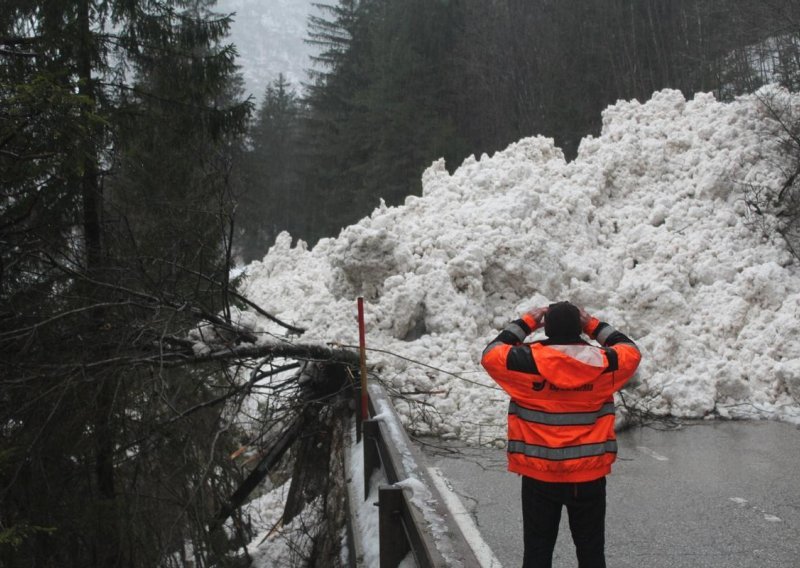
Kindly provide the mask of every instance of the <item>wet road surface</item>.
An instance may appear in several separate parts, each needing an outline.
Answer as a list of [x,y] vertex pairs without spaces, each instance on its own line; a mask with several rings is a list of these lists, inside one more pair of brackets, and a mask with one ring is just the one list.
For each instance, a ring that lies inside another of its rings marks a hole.
[[[680,429],[639,428],[618,434],[619,454],[607,484],[608,506],[606,529],[607,565],[612,568],[800,568],[800,430],[794,425],[772,422],[703,422],[683,425]],[[430,465],[440,468],[474,518],[483,537],[505,568],[521,566],[522,544],[519,476],[506,471],[505,450],[455,447],[459,454],[425,449]],[[554,568],[577,567],[564,509],[553,564]]]

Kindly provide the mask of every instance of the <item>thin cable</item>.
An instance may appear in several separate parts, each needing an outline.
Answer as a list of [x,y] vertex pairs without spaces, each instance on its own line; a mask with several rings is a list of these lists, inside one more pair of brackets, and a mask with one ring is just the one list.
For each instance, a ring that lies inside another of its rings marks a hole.
[[[416,364],[459,379],[465,382],[484,388],[501,391],[500,387],[491,386],[467,379],[457,374],[410,358],[387,350],[367,347],[367,350],[385,354]],[[346,345],[335,343],[329,343],[329,345],[345,348],[357,349],[359,346]]]

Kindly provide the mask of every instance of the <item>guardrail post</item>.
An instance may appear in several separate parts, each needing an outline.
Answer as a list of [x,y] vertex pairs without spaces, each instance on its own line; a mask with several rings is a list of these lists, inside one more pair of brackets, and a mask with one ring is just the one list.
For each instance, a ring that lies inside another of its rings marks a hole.
[[357,304],[359,335],[359,363],[360,389],[356,389],[360,396],[356,401],[357,427],[357,441],[360,441],[361,431],[358,427],[360,423],[369,418],[368,402],[367,383],[366,346],[364,304],[364,297],[357,297]]
[[[395,568],[411,553],[416,566],[420,568],[440,568],[454,564],[449,559],[456,559],[455,564],[469,567],[482,565],[447,508],[435,484],[423,468],[417,463],[416,450],[402,430],[402,425],[384,390],[378,384],[370,384],[369,389],[369,406],[373,415],[377,415],[376,410],[380,410],[380,419],[367,419],[362,424],[362,436],[364,500],[368,499],[372,476],[377,468],[382,468],[383,472],[378,498],[379,568]],[[433,534],[433,522],[439,522],[408,499],[402,488],[392,485],[411,476],[422,481],[435,497],[430,503],[433,514],[445,521],[446,533]],[[390,425],[401,429],[398,435],[389,434]],[[362,504],[350,503],[351,511],[359,509]],[[410,454],[411,460],[405,459]],[[358,480],[353,479],[348,485]]]
[[356,425],[356,443],[360,442],[362,439],[362,426],[363,418],[359,409],[359,405],[361,404],[361,387],[360,383],[354,385],[354,390],[353,388],[354,396],[355,409]]
[[379,420],[370,419],[362,421],[363,437],[364,487],[364,495],[365,501],[368,497],[370,488],[370,482],[373,472],[381,467],[381,461],[378,444],[380,439]]
[[402,521],[402,512],[404,505],[403,488],[391,486],[382,486],[379,490],[379,542],[380,568],[397,568],[410,550],[407,536]]

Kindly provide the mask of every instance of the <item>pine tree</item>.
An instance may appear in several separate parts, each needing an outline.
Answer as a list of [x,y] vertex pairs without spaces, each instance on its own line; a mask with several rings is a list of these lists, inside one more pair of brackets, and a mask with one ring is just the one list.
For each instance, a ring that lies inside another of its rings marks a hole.
[[401,203],[406,196],[421,193],[420,177],[423,171],[431,162],[442,157],[453,167],[466,156],[466,145],[454,118],[457,94],[453,86],[457,68],[454,64],[454,41],[459,21],[458,7],[450,3],[409,0],[401,2],[382,0],[375,3],[370,14],[371,64],[368,86],[359,94],[367,109],[362,123],[357,125],[357,135],[371,151],[366,161],[355,166],[362,175],[365,193],[373,198],[366,203],[373,204],[378,197],[392,204]]
[[245,192],[242,198],[242,235],[240,243],[244,260],[248,261],[263,256],[278,234],[285,230],[296,236],[303,236],[307,228],[304,224],[308,208],[304,199],[298,156],[302,105],[295,91],[282,74],[267,87],[256,119],[250,130],[251,148],[245,157],[247,176]]
[[359,136],[363,133],[354,127],[365,112],[364,103],[357,98],[368,82],[371,52],[367,30],[367,19],[373,0],[341,0],[335,5],[314,4],[321,14],[309,18],[309,42],[319,48],[319,54],[314,58],[315,68],[312,73],[313,84],[309,85],[306,100],[308,112],[304,127],[307,144],[302,158],[306,164],[303,174],[307,203],[313,203],[308,220],[307,238],[314,243],[318,238],[333,234],[340,228],[358,219],[361,204],[365,196],[362,190],[363,184],[358,172],[353,170],[353,164],[365,163],[371,149]]
[[[0,361],[2,448],[0,526],[21,537],[0,542],[0,553],[6,565],[72,566],[169,564],[170,553],[183,549],[192,518],[198,539],[204,534],[202,515],[185,516],[188,508],[210,502],[208,493],[216,484],[198,477],[196,489],[158,468],[165,451],[176,451],[152,440],[163,433],[144,417],[163,418],[166,410],[214,391],[213,376],[125,366],[130,354],[145,357],[164,336],[179,336],[197,320],[200,305],[211,314],[226,306],[223,283],[227,281],[232,207],[227,186],[231,156],[249,109],[235,98],[233,47],[221,45],[231,18],[211,14],[208,1],[10,1],[0,7],[0,177],[4,192],[0,209]],[[203,447],[218,426],[212,415],[198,413],[193,428],[182,431],[183,457]],[[196,462],[182,461],[189,475],[200,475],[209,457],[198,455]],[[171,491],[173,502],[151,518],[149,503],[163,503]],[[197,539],[199,556],[210,554]]]
[[323,203],[324,218],[317,218],[315,236],[329,235],[366,214],[383,199],[392,204],[400,203],[407,195],[420,193],[420,173],[434,160],[444,156],[453,164],[465,156],[465,143],[454,121],[454,93],[452,79],[453,34],[457,28],[459,6],[448,3],[417,1],[372,0],[366,1],[341,0],[336,6],[320,6],[327,18],[311,18],[309,29],[310,41],[323,49],[317,60],[316,80],[307,99],[309,117],[307,133],[312,143],[307,174],[315,203]]

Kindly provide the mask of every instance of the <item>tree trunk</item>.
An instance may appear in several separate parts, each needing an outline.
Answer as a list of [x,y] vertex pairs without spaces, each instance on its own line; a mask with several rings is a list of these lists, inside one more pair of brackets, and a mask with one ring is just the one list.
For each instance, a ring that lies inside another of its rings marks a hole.
[[[91,116],[95,113],[97,100],[92,72],[93,64],[93,39],[91,27],[90,0],[81,0],[78,13],[79,43],[77,58],[79,80],[79,94],[88,101],[83,116],[85,132],[81,155],[80,187],[82,202],[86,273],[93,279],[102,280],[103,251],[102,246],[102,195],[98,171],[98,156],[101,132]],[[98,497],[96,505],[97,515],[96,551],[95,562],[98,567],[114,567],[120,564],[120,548],[115,489],[115,476],[113,460],[114,440],[111,419],[113,409],[114,385],[110,378],[99,372],[95,376],[96,392],[94,422],[95,471]],[[90,324],[96,331],[100,329],[104,322],[103,310],[97,308],[91,313]],[[99,294],[100,290],[95,289],[91,291],[92,296]],[[91,348],[105,349],[102,344]]]
[[284,510],[283,523],[288,524],[318,497],[322,497],[322,512],[323,526],[319,527],[313,536],[313,545],[307,564],[308,568],[333,568],[341,566],[340,561],[341,535],[346,522],[346,474],[343,458],[347,419],[351,413],[348,402],[344,400],[329,404],[320,409],[310,406],[305,409],[308,419],[304,435],[299,441],[296,453],[291,485]]
[[92,124],[89,112],[95,112],[96,96],[92,74],[92,33],[90,25],[90,0],[82,0],[78,18],[81,40],[78,56],[79,94],[90,101],[90,107],[84,114],[85,137],[83,141],[80,186],[82,196],[83,214],[84,244],[86,248],[86,268],[91,273],[96,271],[101,264],[102,254],[101,221],[102,198],[98,175],[98,155],[97,140],[98,128]]

